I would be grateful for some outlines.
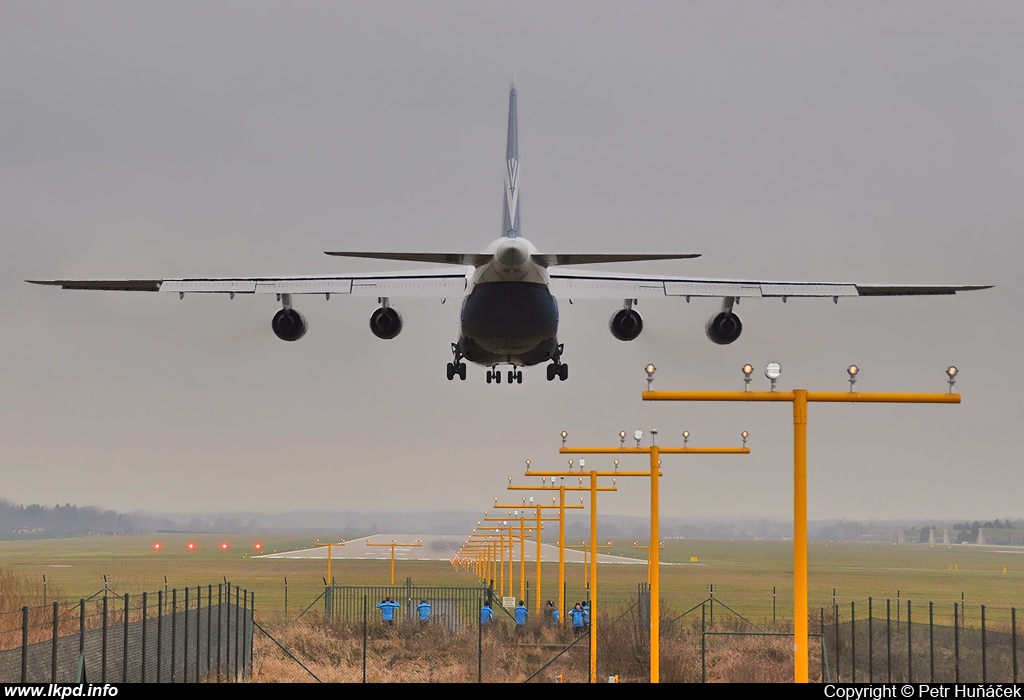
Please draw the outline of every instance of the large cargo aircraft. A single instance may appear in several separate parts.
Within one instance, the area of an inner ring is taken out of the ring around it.
[[[296,341],[304,336],[309,325],[293,303],[297,295],[377,297],[380,305],[370,317],[370,329],[378,338],[392,339],[402,331],[402,318],[390,300],[405,297],[462,298],[460,336],[451,346],[453,357],[447,366],[447,379],[466,379],[466,361],[487,367],[486,382],[502,382],[500,366],[508,365],[507,382],[522,383],[522,367],[547,363],[547,381],[568,379],[568,366],[563,360],[564,345],[558,341],[558,299],[616,299],[622,303],[612,314],[609,325],[612,336],[623,341],[635,340],[643,329],[643,320],[634,306],[640,298],[721,297],[723,307],[706,322],[706,335],[715,344],[729,344],[739,339],[743,326],[733,307],[743,297],[825,297],[838,302],[839,297],[932,295],[982,289],[991,285],[912,285],[754,281],[606,273],[559,268],[581,264],[697,258],[699,253],[612,254],[594,253],[542,253],[521,234],[519,211],[519,167],[516,88],[510,89],[502,235],[480,253],[339,251],[326,254],[345,257],[435,263],[449,266],[430,270],[303,277],[202,278],[103,280],[27,280],[33,283],[73,289],[167,292],[186,294],[273,294],[282,305],[271,322],[273,331],[281,340]]]

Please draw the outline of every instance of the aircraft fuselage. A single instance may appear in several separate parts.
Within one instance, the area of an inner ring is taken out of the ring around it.
[[[547,270],[532,259],[535,247],[524,238],[503,238],[495,241],[486,251],[494,256],[490,261],[475,268],[471,275],[462,306],[459,348],[467,360],[482,365],[511,364],[519,366],[530,366],[553,360],[558,354],[557,330],[558,322],[557,302],[550,292]]]

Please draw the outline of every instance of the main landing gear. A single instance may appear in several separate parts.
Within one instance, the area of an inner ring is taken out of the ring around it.
[[[452,349],[454,357],[454,361],[447,364],[447,378],[450,382],[457,375],[463,382],[466,378],[466,365],[462,360],[463,356],[457,343],[452,343]]]
[[[555,355],[552,359],[552,363],[547,366],[547,381],[553,381],[557,375],[559,381],[566,381],[568,377],[568,365],[561,362],[561,356],[564,346],[559,344]]]
[[[517,369],[513,364],[513,368],[507,372],[507,380],[510,385],[514,382],[521,384],[522,382],[522,371]],[[494,367],[486,372],[486,382],[489,383],[493,382],[501,384],[501,380],[502,372],[494,366]]]

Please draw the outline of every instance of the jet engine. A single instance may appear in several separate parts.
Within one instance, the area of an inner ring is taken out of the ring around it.
[[[307,323],[303,315],[296,309],[290,306],[281,309],[276,313],[272,321],[272,328],[274,332],[280,339],[291,342],[296,341],[303,337],[308,329]]]
[[[612,316],[609,323],[609,327],[612,334],[616,339],[623,341],[631,341],[637,338],[640,334],[643,328],[643,323],[642,318],[638,312],[631,308],[623,308],[616,311]]]
[[[399,313],[393,308],[389,306],[379,308],[372,314],[369,322],[371,330],[376,337],[383,339],[393,339],[401,332],[403,325],[402,319]]]
[[[742,324],[740,318],[734,313],[725,311],[721,311],[709,319],[706,325],[706,333],[708,338],[717,345],[724,345],[729,344],[735,341],[740,337],[742,330]]]

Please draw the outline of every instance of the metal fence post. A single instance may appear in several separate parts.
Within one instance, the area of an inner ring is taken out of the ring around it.
[[[21,667],[20,680],[22,684],[27,682],[27,659],[29,616],[29,608],[26,604],[22,609],[22,624]]]
[[[52,631],[51,654],[51,683],[57,683],[57,651],[59,631],[58,629],[59,619],[59,605],[58,601],[54,601],[52,605]]]
[[[239,671],[238,667],[239,661],[239,607],[239,587],[235,585],[235,634],[234,679],[236,682],[239,678]]]
[[[933,602],[929,600],[929,642],[930,664],[930,682],[935,683],[934,651],[934,625]]]
[[[983,683],[987,682],[987,655],[986,632],[986,605],[980,605],[981,623],[981,635],[982,657],[982,681]]]
[[[190,591],[187,585],[184,590],[184,614],[183,637],[183,649],[182,656],[183,666],[182,679],[186,684],[188,681],[189,638],[189,613]]]
[[[363,625],[362,666],[362,682],[366,684],[367,641],[368,643],[368,596],[364,593],[363,600]]]
[[[856,645],[855,622],[855,601],[851,601],[851,682],[856,684]]]
[[[144,591],[142,594],[141,605],[141,631],[142,635],[141,650],[140,679],[141,684],[147,681],[146,674],[147,638],[148,599],[148,594]]]
[[[483,617],[482,613],[477,614],[478,626],[478,684],[482,682],[482,635],[483,623],[482,619]],[[479,609],[482,610],[483,606],[482,598],[479,602]],[[26,620],[27,618],[27,612],[26,614]]]
[[[957,603],[954,603],[954,654],[955,682],[960,683],[960,665],[959,642],[960,620],[960,609]]]
[[[837,605],[833,605],[834,621],[835,658],[835,679],[837,683],[841,681],[841,664],[840,649],[839,610]]]
[[[223,588],[223,584],[218,584],[218,601],[217,624],[217,652],[216,656],[217,670],[216,676],[219,683],[221,679],[222,663],[222,645],[224,637],[222,632]]]
[[[102,598],[102,639],[101,662],[101,683],[106,683],[107,677],[107,662],[108,640],[108,596],[105,592]]]
[[[869,683],[873,683],[873,599],[869,595],[868,602],[868,661]]]
[[[125,591],[124,598],[123,642],[123,658],[122,683],[128,683],[128,677],[129,623],[129,593]]]
[[[208,591],[207,626],[207,649],[205,673],[208,677],[211,671],[212,653],[212,615],[213,611],[212,596],[212,584],[208,584]],[[218,613],[219,615],[219,606]]]
[[[907,681],[912,683],[912,619],[911,600],[907,599],[907,603],[908,607],[907,622],[908,650],[908,670]]]
[[[701,684],[706,683],[706,634],[706,604],[702,602],[701,607],[702,611],[701,622]]]
[[[162,652],[163,648],[162,641],[163,637],[162,633],[163,623],[163,611],[164,607],[163,602],[164,594],[163,590],[158,590],[158,597],[157,635],[156,682],[160,683],[162,679]]]
[[[886,601],[886,631],[887,653],[887,682],[892,682],[891,651],[891,599],[887,598]]]
[[[85,608],[86,602],[84,598],[81,598],[79,602],[79,627],[79,656],[80,662],[83,672],[83,677],[78,679],[79,682],[83,682],[86,680],[84,676],[85,629],[86,623],[86,619]]]
[[[1016,618],[1016,610],[1015,607],[1011,609],[1011,642],[1013,682],[1017,683],[1018,681],[1017,639]]]
[[[820,651],[821,659],[821,682],[824,683],[828,680],[826,677],[826,657],[825,634],[824,609],[822,606],[819,610]]]
[[[174,683],[176,678],[177,626],[177,588],[171,589],[171,635],[170,682]]]

